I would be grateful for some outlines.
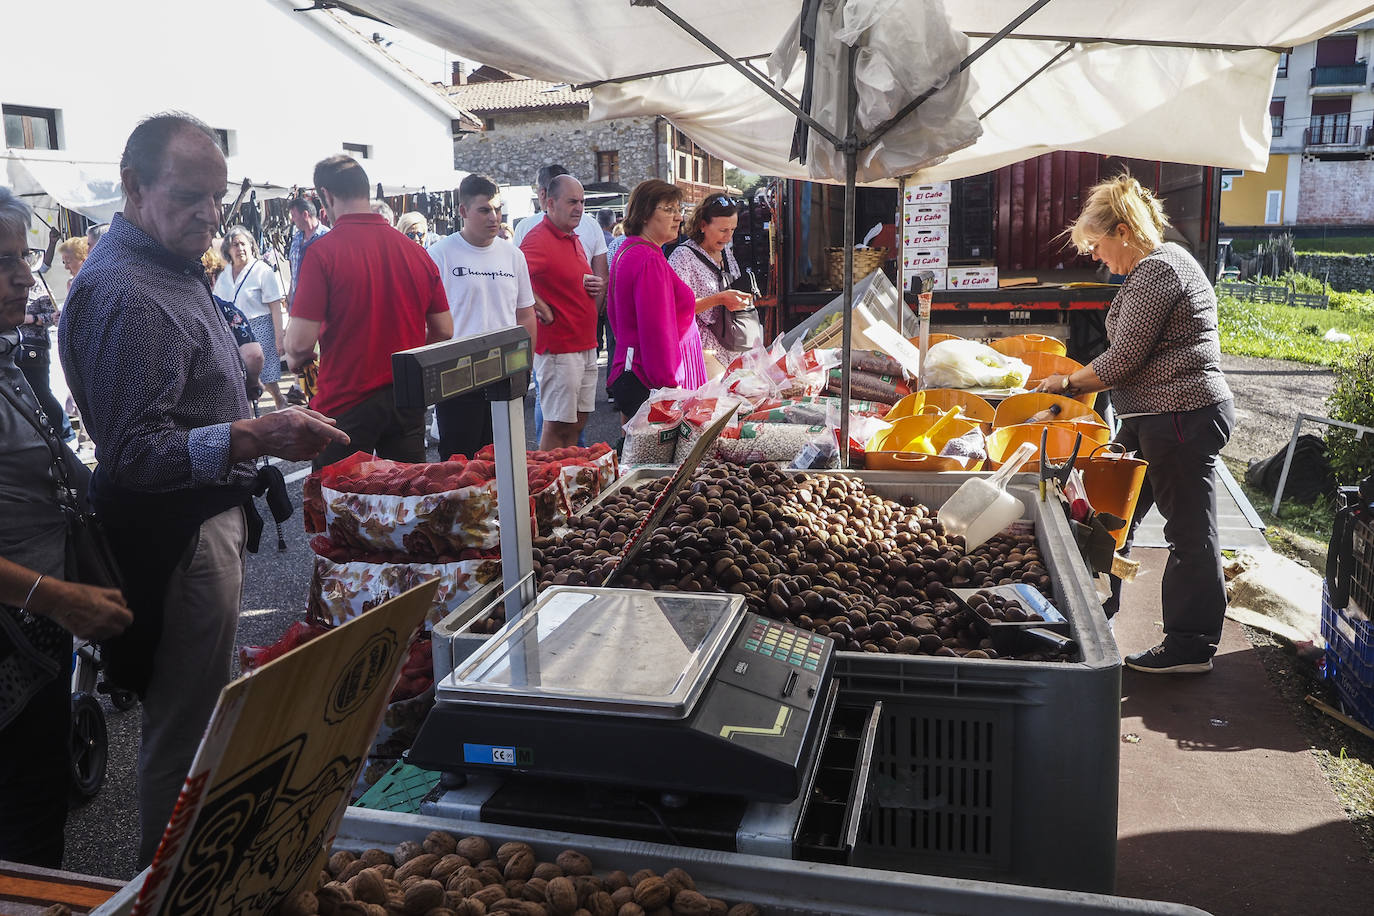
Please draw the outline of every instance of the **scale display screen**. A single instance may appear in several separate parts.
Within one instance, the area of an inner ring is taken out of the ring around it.
[[[491,643],[440,685],[445,698],[464,702],[515,704],[544,708],[681,718],[688,714],[744,613],[739,596],[693,594],[689,595],[610,589],[564,587],[547,590],[533,609],[491,638]]]

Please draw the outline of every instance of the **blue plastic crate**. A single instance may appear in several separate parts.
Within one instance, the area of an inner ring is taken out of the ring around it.
[[[1324,632],[1329,652],[1333,652],[1348,676],[1357,681],[1374,695],[1374,665],[1367,661],[1352,640],[1350,627],[1338,617],[1333,626],[1329,627],[1329,632]]]
[[[1352,666],[1340,658],[1338,654],[1328,647],[1326,661],[1327,678],[1331,681],[1346,708],[1346,713],[1366,725],[1374,727],[1374,689],[1361,683],[1357,678]]]
[[[1333,608],[1330,603],[1328,586],[1324,582],[1322,588],[1322,601],[1320,623],[1322,636],[1329,645],[1339,637],[1348,649],[1345,654],[1347,658],[1357,660],[1369,670],[1368,682],[1374,684],[1374,624],[1355,601],[1353,593],[1349,605],[1343,608]]]

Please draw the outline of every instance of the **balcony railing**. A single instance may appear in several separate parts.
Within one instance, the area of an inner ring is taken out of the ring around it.
[[[1304,132],[1304,146],[1359,146],[1363,142],[1364,136],[1363,126],[1351,125],[1344,121],[1338,122],[1321,118],[1313,118],[1310,125]]]
[[[1311,86],[1361,85],[1366,81],[1367,69],[1367,64],[1360,63],[1351,65],[1333,66],[1320,66],[1311,68]]]

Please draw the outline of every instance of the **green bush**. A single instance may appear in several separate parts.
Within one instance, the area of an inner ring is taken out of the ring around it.
[[[1335,364],[1335,384],[1327,400],[1328,415],[1334,419],[1374,428],[1374,367],[1374,346],[1366,346],[1345,356]],[[1331,426],[1326,434],[1332,469],[1338,484],[1350,485],[1374,472],[1374,436],[1367,434],[1357,439],[1356,432]]]

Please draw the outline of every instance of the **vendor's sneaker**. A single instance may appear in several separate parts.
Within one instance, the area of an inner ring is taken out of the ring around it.
[[[1131,669],[1147,673],[1170,674],[1205,673],[1211,671],[1213,666],[1210,658],[1200,661],[1188,661],[1166,644],[1162,643],[1151,648],[1127,657],[1124,663]]]

